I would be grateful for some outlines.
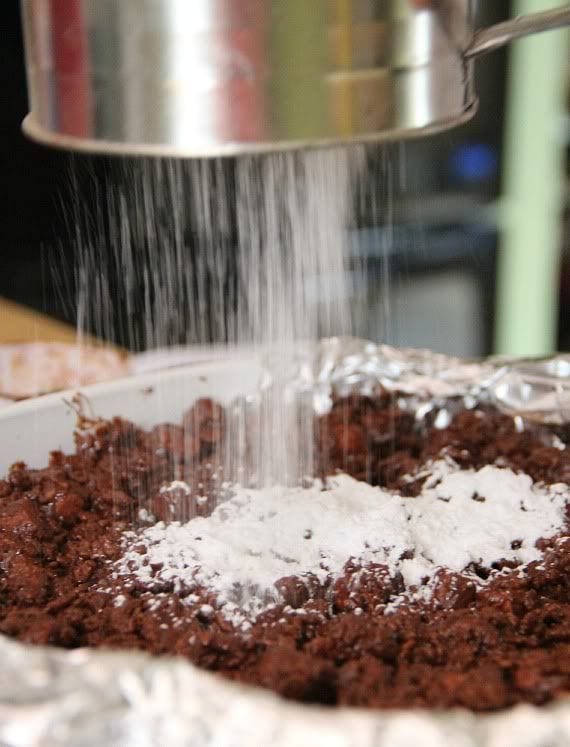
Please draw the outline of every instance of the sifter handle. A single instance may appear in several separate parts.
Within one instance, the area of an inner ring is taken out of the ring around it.
[[[564,27],[570,25],[570,4],[566,7],[554,9],[542,12],[525,15],[479,30],[475,35],[471,44],[465,52],[465,58],[473,58],[495,50],[517,39],[533,34]]]

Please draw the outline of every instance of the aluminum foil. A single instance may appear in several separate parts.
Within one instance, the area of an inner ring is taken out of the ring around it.
[[[398,394],[400,407],[414,410],[419,420],[429,413],[438,412],[437,426],[446,427],[454,410],[460,407],[470,408],[484,403],[518,419],[521,424],[563,425],[570,423],[570,353],[539,359],[505,359],[467,360],[419,349],[399,349],[351,338],[331,338],[320,343],[316,349],[309,346],[297,352],[291,377],[292,385],[311,394],[315,411],[325,413],[331,405],[333,394],[344,396],[354,392],[370,395],[380,386]]]
[[[153,658],[145,655],[83,651],[69,652],[25,647],[0,639],[3,675],[0,681],[0,744],[17,747],[46,746],[102,747],[172,747],[212,745],[219,747],[432,747],[566,747],[570,742],[570,704],[561,702],[543,709],[521,706],[498,715],[478,716],[462,711],[435,714],[425,711],[375,712],[346,709],[333,710],[289,704],[267,692],[236,686],[181,661]]]
[[[533,421],[558,425],[570,423],[570,354],[562,355],[540,360],[524,360],[507,362],[500,367],[497,374],[489,384],[488,391],[493,402],[504,411],[510,414],[523,416]]]
[[[289,703],[268,692],[236,685],[196,668],[186,661],[153,657],[131,652],[71,651],[25,646],[0,636],[0,746],[5,747],[111,746],[266,747],[464,747],[567,747],[570,743],[570,698],[541,708],[522,706],[493,715],[476,715],[462,710],[443,712],[419,711],[378,712],[348,709],[326,709]],[[422,351],[404,351],[351,339],[333,339],[295,351],[282,378],[318,412],[327,412],[334,394],[370,393],[382,386],[395,391],[404,406],[413,406],[418,417],[437,409],[437,420],[443,427],[455,401],[464,407],[486,402],[524,421],[559,426],[570,421],[570,355],[561,355],[539,361],[465,361]],[[243,402],[255,402],[259,393],[244,393]],[[270,375],[260,385],[267,388]]]

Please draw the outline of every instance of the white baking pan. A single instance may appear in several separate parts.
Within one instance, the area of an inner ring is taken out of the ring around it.
[[[189,366],[93,385],[76,390],[48,395],[25,401],[0,410],[0,475],[4,476],[13,462],[22,461],[34,468],[46,467],[50,452],[55,450],[74,451],[73,436],[77,415],[70,402],[79,392],[95,416],[106,418],[121,416],[147,428],[162,422],[180,423],[183,412],[199,397],[212,396],[225,405],[242,393],[255,392],[262,367],[255,358],[250,357]]]
[[[331,710],[288,703],[268,692],[232,684],[181,661],[156,658],[132,652],[70,651],[23,646],[0,636],[0,744],[17,747],[116,744],[122,747],[152,747],[156,745],[204,747],[368,747],[501,747],[516,743],[528,747],[566,747],[570,742],[570,721],[568,700],[545,708],[523,706],[495,715],[478,716],[464,711],[439,712],[419,711],[378,712],[350,709]],[[241,394],[255,391],[261,372],[260,360],[246,357],[210,363],[202,363],[86,387],[79,390],[97,417],[122,416],[146,428],[165,421],[180,422],[183,411],[199,397],[211,396],[226,404]],[[0,478],[14,461],[24,461],[32,468],[46,466],[51,450],[72,451],[76,413],[70,403],[77,391],[44,396],[0,410]]]

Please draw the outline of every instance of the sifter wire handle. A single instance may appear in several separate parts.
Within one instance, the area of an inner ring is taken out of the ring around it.
[[[479,30],[475,35],[471,44],[465,52],[465,58],[470,59],[491,52],[520,38],[533,34],[564,27],[570,25],[570,3],[567,7],[554,9],[522,16]]]

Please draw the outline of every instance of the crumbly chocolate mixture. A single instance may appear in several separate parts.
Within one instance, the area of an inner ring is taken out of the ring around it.
[[[184,518],[209,514],[223,491],[221,473],[224,412],[219,405],[204,399],[184,416],[184,425],[160,425],[148,434],[121,419],[100,423],[77,435],[76,454],[53,453],[48,468],[34,471],[16,463],[0,487],[0,632],[25,642],[73,648],[87,646],[142,649],[155,654],[181,654],[199,666],[238,681],[267,687],[286,697],[305,702],[386,708],[465,706],[477,711],[500,709],[518,702],[544,703],[570,690],[570,539],[566,534],[541,542],[542,559],[509,572],[512,562],[471,570],[489,582],[478,589],[466,575],[441,571],[431,599],[385,611],[390,599],[401,593],[402,581],[377,565],[348,562],[342,576],[329,584],[310,578],[282,578],[278,585],[285,602],[263,613],[246,629],[236,628],[218,611],[215,597],[205,588],[194,588],[192,601],[167,583],[143,584],[134,577],[112,578],[112,563],[122,557],[122,533],[133,526],[133,520],[170,519],[174,503],[184,502]],[[372,398],[354,397],[336,400],[332,412],[317,423],[316,456],[323,476],[340,469],[359,479],[400,491],[414,500],[425,478],[407,479],[431,459],[444,453],[465,468],[496,464],[523,471],[546,484],[570,483],[570,450],[546,445],[539,432],[517,432],[512,419],[487,410],[460,411],[447,429],[418,428],[413,416],[394,407],[391,398],[381,393]],[[159,488],[175,480],[198,486],[195,492]]]

